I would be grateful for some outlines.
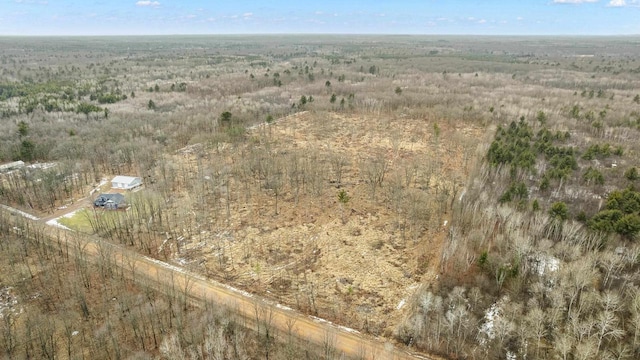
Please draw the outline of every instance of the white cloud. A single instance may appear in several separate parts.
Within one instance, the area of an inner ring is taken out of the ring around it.
[[[610,1],[607,5],[607,7],[640,7],[640,1],[638,0],[610,0]]]
[[[142,7],[157,7],[161,4],[157,1],[141,0],[136,2],[136,5]]]
[[[598,0],[553,0],[553,3],[560,4],[573,4],[590,3],[594,3],[600,1]]]
[[[480,24],[483,24],[487,22],[485,19],[481,19],[477,22]]]
[[[519,16],[515,19],[519,21],[525,20],[524,19],[524,18],[520,16]]]
[[[242,16],[246,18],[253,16],[253,13],[249,12],[247,12],[242,15]]]

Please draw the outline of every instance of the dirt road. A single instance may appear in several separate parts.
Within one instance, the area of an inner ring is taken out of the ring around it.
[[[361,359],[434,359],[434,358],[407,352],[382,339],[378,339],[361,334],[354,330],[332,324],[322,319],[311,317],[267,300],[203,277],[167,263],[141,255],[118,245],[103,241],[96,237],[77,234],[66,230],[44,225],[43,219],[26,216],[20,212],[12,211],[3,206],[3,211],[9,211],[22,216],[30,222],[41,224],[48,239],[57,246],[59,241],[73,249],[83,249],[84,255],[95,262],[102,261],[108,256],[112,265],[119,267],[139,281],[145,281],[154,285],[161,291],[174,291],[184,294],[193,302],[202,304],[206,301],[225,306],[244,319],[247,326],[253,328],[268,326],[282,334],[290,334],[316,344],[321,347],[332,347],[336,354]]]

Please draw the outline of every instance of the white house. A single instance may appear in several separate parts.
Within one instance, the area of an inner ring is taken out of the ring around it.
[[[124,189],[129,190],[137,187],[142,185],[142,179],[138,177],[124,176],[117,176],[112,179],[111,184],[112,184],[112,188],[117,189]]]

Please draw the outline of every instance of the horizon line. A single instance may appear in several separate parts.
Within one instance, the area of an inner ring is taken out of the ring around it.
[[[464,34],[454,33],[443,33],[439,34],[427,33],[319,33],[277,33],[185,33],[163,34],[0,34],[0,37],[19,37],[23,38],[32,37],[157,37],[180,36],[387,36],[391,37],[396,36],[406,36],[410,37],[427,36],[443,36],[447,37],[464,36],[491,37],[635,37],[640,36],[640,33],[634,34],[629,33],[613,34],[591,34],[569,33],[547,34],[512,34],[508,33],[500,34],[486,34],[468,33]]]

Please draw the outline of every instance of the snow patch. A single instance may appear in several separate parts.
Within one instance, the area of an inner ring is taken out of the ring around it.
[[[168,239],[165,239],[158,249],[158,252],[162,252],[166,243],[170,240],[170,238],[166,238]]]
[[[0,207],[10,212],[35,221],[40,220],[39,218],[35,216],[20,210],[10,207],[6,205],[0,204]]]
[[[402,299],[397,306],[397,310],[403,309],[401,308],[405,305],[406,301],[405,299]]]
[[[11,313],[15,316],[23,312],[23,309],[17,306],[18,304],[18,298],[14,295],[12,291],[13,287],[5,287],[0,289],[0,320],[10,313]]]
[[[315,322],[329,325],[335,328],[337,328],[343,331],[356,334],[360,334],[360,332],[354,329],[332,323],[331,321],[314,316],[310,316],[311,319]]]
[[[294,311],[293,309],[284,305],[277,303],[275,306],[279,309],[287,311]]]
[[[483,345],[486,343],[487,339],[491,340],[495,338],[495,327],[497,322],[502,321],[501,317],[502,315],[502,305],[508,302],[508,298],[505,296],[490,306],[490,307],[486,312],[484,317],[485,321],[480,328],[479,331],[478,341]]]
[[[540,254],[533,259],[535,263],[534,268],[537,274],[541,276],[548,272],[555,272],[559,270],[560,263],[559,259],[553,256],[544,254]]]
[[[500,309],[499,308],[498,303],[494,303],[487,311],[484,316],[485,322],[480,329],[480,333],[485,334],[487,338],[492,339],[495,337],[494,328],[495,320],[499,317],[500,313]],[[484,343],[484,339],[481,339],[481,343]]]
[[[57,164],[55,163],[33,163],[35,164],[27,165],[26,167],[31,169],[35,169],[44,170],[57,166]]]
[[[69,231],[71,231],[73,230],[69,228],[59,223],[58,223],[57,219],[52,219],[46,222],[46,224],[50,226],[52,226]]]
[[[180,265],[185,266],[190,262],[186,259],[182,258],[177,258],[174,260],[180,264]]]

